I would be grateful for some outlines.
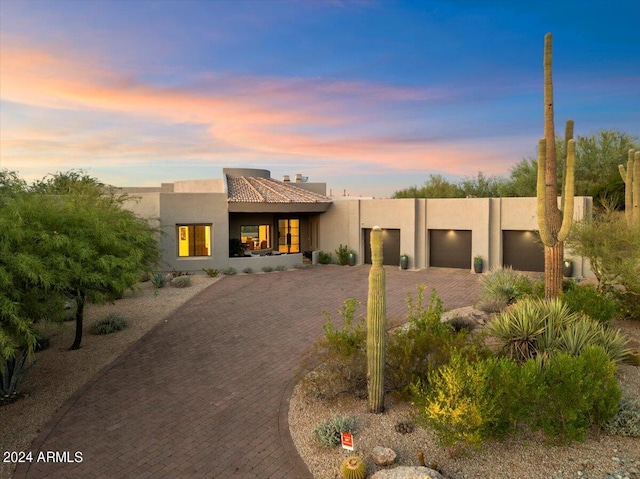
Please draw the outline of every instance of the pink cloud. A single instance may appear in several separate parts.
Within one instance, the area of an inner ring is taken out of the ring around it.
[[[311,164],[323,159],[346,161],[361,165],[374,163],[398,170],[433,169],[455,172],[478,170],[468,167],[470,163],[492,164],[486,153],[456,142],[438,142],[419,139],[405,140],[391,136],[381,137],[357,134],[353,131],[368,131],[385,124],[384,108],[404,102],[435,101],[453,98],[458,93],[442,89],[411,88],[361,81],[330,81],[319,78],[266,78],[209,74],[200,75],[190,87],[164,87],[140,81],[133,76],[113,71],[94,58],[79,57],[68,52],[34,47],[3,36],[0,53],[1,96],[3,100],[44,108],[131,116],[155,122],[202,125],[217,148],[244,157],[288,157]],[[108,151],[107,157],[132,158],[147,161],[170,154],[206,159],[218,156],[209,143],[188,146],[178,139],[129,140],[110,133],[69,132],[67,136],[53,130],[44,135],[9,129],[2,136],[3,158],[20,157],[46,161],[47,151],[64,151],[70,158]],[[48,158],[52,162],[60,161],[61,155]]]

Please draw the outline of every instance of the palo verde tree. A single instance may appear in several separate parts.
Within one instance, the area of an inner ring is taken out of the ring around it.
[[[367,354],[368,368],[367,373],[369,406],[371,413],[382,413],[384,409],[384,390],[386,343],[386,287],[385,272],[383,266],[383,248],[382,229],[376,225],[371,232],[371,247],[372,265],[370,270],[367,309]]]
[[[544,245],[545,265],[545,297],[550,299],[561,294],[563,274],[562,266],[564,251],[563,243],[570,231],[573,215],[574,185],[575,142],[573,138],[573,120],[567,121],[565,136],[567,156],[564,171],[564,187],[562,191],[562,210],[558,209],[557,163],[556,156],[552,70],[552,35],[548,32],[545,36],[544,54],[544,138],[539,141],[537,187],[537,209],[538,223],[541,239]]]
[[[32,277],[23,279],[24,296],[34,290],[50,292],[54,298],[63,297],[76,302],[76,335],[71,349],[79,349],[82,340],[84,309],[86,302],[104,303],[119,298],[139,281],[140,273],[159,260],[156,231],[144,220],[135,216],[132,212],[123,208],[124,197],[118,196],[114,191],[88,175],[72,171],[51,176],[33,184],[30,192],[12,204],[8,212],[14,220],[11,237],[6,238],[16,252],[36,261],[43,273],[42,278]],[[15,276],[25,276],[14,264],[13,271]]]

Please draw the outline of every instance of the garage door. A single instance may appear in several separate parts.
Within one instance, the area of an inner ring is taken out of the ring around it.
[[[400,262],[400,229],[383,229],[383,264],[386,265],[399,266]],[[371,264],[371,248],[370,241],[371,229],[366,227],[363,231],[364,237],[365,255],[364,264]]]
[[[471,258],[472,242],[472,234],[471,230],[437,230],[433,229],[429,231],[429,265],[432,267],[444,267],[466,269],[470,269],[472,262]]]
[[[544,248],[540,240],[537,232],[530,231],[508,230],[503,230],[502,234],[503,254],[503,266],[509,266],[516,270],[542,272],[544,271]]]

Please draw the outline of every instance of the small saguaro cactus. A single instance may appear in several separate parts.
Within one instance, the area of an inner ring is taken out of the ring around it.
[[[340,471],[343,479],[365,479],[367,470],[366,464],[360,457],[354,456],[349,457],[345,458],[340,467]]]
[[[625,184],[625,214],[626,220],[629,225],[634,224],[640,224],[640,151],[629,150],[627,166],[626,171],[624,165],[619,165],[619,169],[622,179]]]
[[[385,366],[386,340],[386,294],[385,271],[382,265],[383,261],[383,248],[382,229],[376,225],[371,232],[371,250],[372,264],[369,275],[367,313],[367,352],[368,368],[367,373],[369,406],[371,413],[382,413],[384,409],[384,388]]]

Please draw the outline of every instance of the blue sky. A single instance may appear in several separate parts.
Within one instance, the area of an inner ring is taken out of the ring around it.
[[[544,33],[554,34],[555,120],[559,134],[567,118],[575,119],[577,136],[612,128],[640,137],[640,2],[628,0],[588,1],[426,1],[398,2],[356,1],[87,1],[0,1],[0,164],[30,180],[58,171],[81,168],[105,182],[122,186],[152,186],[175,180],[220,177],[222,166],[268,168],[274,178],[301,173],[312,181],[324,181],[334,194],[386,196],[403,187],[422,184],[430,174],[442,174],[451,179],[473,176],[478,172],[506,175],[521,158],[535,155],[535,145],[543,133],[542,58]]]

